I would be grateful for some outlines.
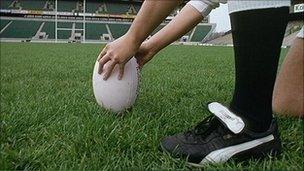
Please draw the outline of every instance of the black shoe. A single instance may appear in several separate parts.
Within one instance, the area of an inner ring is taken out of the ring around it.
[[[279,136],[278,127],[275,119],[273,119],[271,126],[266,132],[260,133],[255,133],[248,130],[243,119],[237,116],[221,104],[215,102],[208,105],[209,110],[215,115],[207,118],[200,123],[192,130],[164,138],[161,144],[163,150],[170,153],[173,157],[186,158],[189,163],[195,166],[201,166],[207,163],[222,163],[227,161],[232,158],[241,161],[251,158],[260,158],[269,155],[273,156],[281,152],[281,142]]]

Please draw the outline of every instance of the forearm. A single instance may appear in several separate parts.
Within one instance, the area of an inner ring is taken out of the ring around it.
[[[176,7],[180,4],[181,0],[172,0],[168,1],[158,0],[145,0],[137,16],[133,22],[129,30],[126,35],[130,38],[132,38],[134,43],[140,46],[140,45],[151,33]]]
[[[153,50],[157,52],[159,51],[168,45],[180,38],[192,29],[199,23],[200,23],[203,18],[203,16],[195,9],[190,5],[186,5],[176,17],[167,25],[161,30],[153,36],[148,40],[147,44],[149,44]]]

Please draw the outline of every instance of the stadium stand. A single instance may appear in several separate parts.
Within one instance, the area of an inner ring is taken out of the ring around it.
[[[1,38],[30,38],[35,35],[39,26],[39,24],[42,22],[28,21],[13,21],[1,34]]]
[[[83,29],[83,23],[75,23],[75,28],[78,29]]]
[[[303,24],[304,24],[303,21],[290,21],[286,29],[285,36],[283,43],[284,46],[290,46],[293,42],[296,37],[296,36],[301,28],[302,28]]]
[[[134,5],[136,11],[139,12],[139,11],[141,7],[141,5]]]
[[[86,4],[86,12],[91,13],[100,13],[104,12],[100,9],[100,12],[98,12],[100,7],[103,5],[104,5],[106,4],[95,1],[93,1]],[[103,13],[107,13],[107,9],[106,11]]]
[[[120,37],[126,33],[131,25],[132,24],[108,24],[112,34],[113,38],[116,39]]]
[[[130,27],[131,23],[120,24],[118,23],[91,23],[87,22],[86,25],[86,39],[91,40],[100,40],[100,38],[103,34],[107,34],[111,35],[115,40],[125,34]],[[69,39],[71,36],[71,30],[60,30],[60,28],[65,28],[72,29],[74,23],[76,29],[83,29],[83,23],[62,22],[58,22],[58,39]],[[211,26],[200,25],[196,27],[196,29],[189,32],[184,36],[190,36],[193,34],[191,41],[196,42],[201,42],[208,33],[210,32]],[[40,23],[45,22],[40,32],[45,32],[48,36],[45,38],[51,39],[55,39],[55,23],[48,21],[42,21],[40,22],[33,22],[36,23]],[[27,26],[29,30],[25,29],[21,32],[18,33],[18,38],[29,38],[28,35],[31,34],[33,37],[30,26]],[[13,21],[13,25],[8,27],[6,30],[11,30],[8,32],[13,32],[17,30],[12,30],[12,26],[21,29],[22,25],[18,26],[19,21]],[[5,27],[10,20],[1,20],[1,29]],[[162,24],[153,31],[152,35],[154,34],[166,25]],[[5,30],[1,37],[11,38]],[[106,25],[110,26],[108,32]],[[32,26],[36,29],[35,31],[37,32],[37,27]],[[24,21],[20,23],[28,23]],[[75,31],[78,32],[83,32],[81,31]],[[19,34],[24,34],[22,36]],[[31,20],[30,23],[33,23]],[[29,31],[30,33],[26,33]]]
[[[1,0],[0,7],[2,9],[8,9],[12,2],[11,0]]]
[[[77,2],[75,1],[68,1],[58,0],[57,9],[58,7],[57,11],[66,12],[73,12],[71,11],[75,10]]]
[[[40,1],[34,0],[25,0],[21,1],[21,3],[22,9],[27,10],[43,10],[44,6],[45,6],[46,0],[38,0]]]
[[[71,36],[71,30],[58,30],[57,35],[58,33],[58,39],[69,39]],[[67,22],[58,22],[58,28],[65,28],[72,29],[72,27],[73,23]]]
[[[93,40],[100,40],[100,38],[102,35],[103,34],[108,34],[108,32],[105,24],[89,23],[87,23],[86,26],[86,39]]]
[[[1,17],[1,39],[9,38],[14,38],[24,40],[24,38],[36,40],[55,40],[55,14],[46,12],[55,10],[55,0],[1,0],[1,9],[5,10],[1,14],[9,12],[10,13],[17,13],[10,16],[5,15]],[[111,0],[86,0],[86,13],[108,14],[110,15],[93,15],[89,14],[87,18],[85,31],[86,38],[90,41],[110,41],[118,38],[125,34],[131,25],[134,15],[136,15],[140,8],[141,4],[139,1]],[[58,24],[58,39],[63,40],[75,41],[73,39],[82,40],[83,33],[83,29],[82,16],[77,13],[83,11],[83,0],[58,0]],[[181,41],[188,41],[192,37],[191,41],[200,42],[208,33],[212,29],[199,26],[185,35],[187,38]],[[170,19],[168,19],[153,31],[152,35],[164,27]],[[8,9],[22,9],[22,11],[11,11]],[[66,28],[72,30],[60,30],[60,28]],[[175,10],[176,13],[179,10]]]
[[[212,26],[202,25],[198,25],[195,29],[192,37],[190,41],[195,42],[201,42],[211,30]]]
[[[29,39],[33,37],[36,33],[38,29],[42,22],[38,21],[24,21],[14,20],[8,27],[8,28],[3,31],[0,36],[2,38],[25,38]]]
[[[139,10],[137,9],[139,8],[134,7],[137,5],[131,5],[133,4],[129,5],[128,9],[126,14],[135,15],[136,15]]]
[[[43,8],[44,11],[53,11],[55,9],[55,5],[53,0],[47,0]]]
[[[11,20],[0,20],[0,30],[2,30],[10,21]]]
[[[124,3],[106,3],[108,12],[114,14],[124,14],[128,11],[129,7],[129,5]]]
[[[76,8],[72,11],[75,12],[83,12],[84,6],[83,2],[79,1],[76,2]]]
[[[285,36],[289,36],[288,35],[298,31],[302,28],[303,24],[303,21],[293,21],[289,22],[286,29]]]
[[[301,28],[303,25],[303,21],[293,21],[288,23],[285,33],[285,37],[283,41],[283,46],[290,46],[295,38],[298,32]],[[220,36],[216,37],[205,42],[205,43],[209,44],[218,45],[231,45],[233,44],[232,35],[231,31],[229,31],[224,34]]]
[[[283,46],[291,46],[298,33],[298,31],[294,32],[286,36],[283,41]]]
[[[58,33],[58,39],[62,39],[65,40],[70,38],[71,36],[71,31],[69,30],[62,30],[58,31],[57,35]]]
[[[94,1],[87,1],[86,7],[86,11],[92,13],[101,13],[122,14],[136,14],[138,10],[139,12],[140,6],[141,5],[135,4],[130,4],[118,2],[114,3],[109,1],[110,2],[106,2],[93,0]],[[1,0],[1,4],[0,2],[1,9],[13,9],[34,10],[45,10],[54,9],[55,5],[54,0],[20,0]],[[71,1],[63,0],[58,0],[58,11],[69,12],[82,12],[82,10],[83,6],[82,1],[75,1],[69,0]]]
[[[58,22],[57,25],[58,23],[58,28],[67,28],[71,29],[72,28],[72,24],[74,23],[68,22]]]
[[[21,10],[22,9],[21,2],[19,0],[15,0],[11,2],[9,6],[10,9],[17,9]]]
[[[223,35],[212,40],[206,42],[207,44],[220,45],[232,45],[233,43],[232,39],[232,35],[230,31],[229,33]]]
[[[44,32],[49,36],[46,38],[51,39],[55,39],[55,23],[53,22],[45,22],[45,23],[41,31],[42,32]]]
[[[54,0],[21,0],[1,0],[1,1],[0,5],[1,9],[14,9],[31,10],[53,10],[54,8]]]

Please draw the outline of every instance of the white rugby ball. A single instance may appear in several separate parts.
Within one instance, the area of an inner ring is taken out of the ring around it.
[[[114,69],[111,76],[105,81],[103,79],[104,71],[102,74],[98,74],[99,63],[96,61],[93,72],[93,87],[94,95],[96,99],[98,104],[104,108],[112,111],[118,113],[123,111],[129,108],[134,104],[137,97],[137,93],[139,80],[139,74],[138,65],[136,60],[133,56],[128,62],[125,66],[123,78],[120,80],[118,80],[118,64]],[[104,68],[108,67],[105,63]]]

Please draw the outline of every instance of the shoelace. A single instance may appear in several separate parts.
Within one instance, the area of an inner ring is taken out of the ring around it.
[[[206,117],[205,119],[200,122],[192,129],[186,132],[184,135],[187,137],[191,136],[195,138],[200,137],[198,136],[202,137],[211,133],[218,124],[218,121],[214,120],[216,119],[213,115]]]

